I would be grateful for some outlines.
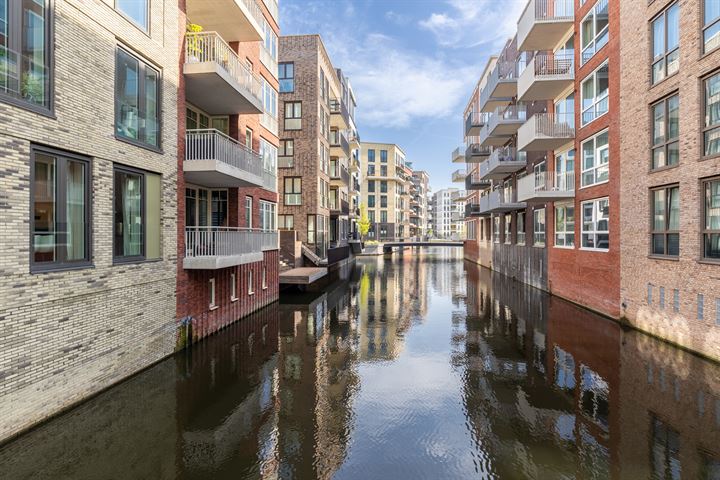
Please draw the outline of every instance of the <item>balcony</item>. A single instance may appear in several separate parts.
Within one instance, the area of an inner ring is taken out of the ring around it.
[[[331,126],[340,129],[349,129],[350,127],[349,113],[345,104],[338,100],[331,99],[329,107],[330,107],[331,119],[330,117]]]
[[[479,215],[488,215],[500,213],[504,213],[512,211],[526,208],[526,203],[518,201],[516,193],[513,189],[499,188],[480,198],[479,205]]]
[[[522,151],[517,151],[513,146],[495,149],[487,161],[480,165],[479,174],[480,178],[484,180],[502,180],[510,174],[524,169],[527,165],[526,152]]]
[[[488,118],[488,114],[486,113],[473,111],[468,113],[465,122],[465,136],[477,136],[479,133],[482,127],[486,122]]]
[[[331,156],[343,156],[346,158],[350,158],[350,148],[348,140],[342,132],[336,130],[332,130],[330,136],[330,152]]]
[[[335,202],[331,202],[330,205],[331,216],[348,215],[350,214],[349,202],[345,200],[340,200],[338,203],[337,199]]]
[[[183,68],[187,101],[213,115],[246,114],[259,114],[263,112],[261,81],[243,64],[236,54],[216,32],[186,33],[185,63]]]
[[[476,172],[467,176],[465,180],[465,189],[469,191],[470,190],[483,190],[491,187],[491,181],[480,177],[479,173]]]
[[[560,173],[552,172],[538,172],[533,175],[529,175],[518,180],[518,200],[530,203],[544,203],[565,200],[574,198],[575,182],[575,177],[574,172],[564,172]]]
[[[459,147],[452,151],[451,158],[453,163],[465,163],[465,153],[464,155],[465,148],[463,147]]]
[[[273,54],[273,52],[267,49],[264,43],[260,43],[260,61],[273,76],[277,80],[279,72],[278,67],[277,54]]]
[[[518,132],[518,149],[526,151],[544,151],[555,150],[574,140],[575,135],[574,120],[574,114],[570,113],[563,114],[545,113],[533,115],[525,124],[521,126]]]
[[[259,41],[264,40],[263,25],[263,14],[256,0],[187,0],[187,18],[196,24],[200,25],[207,31],[215,31],[228,41],[236,41],[240,42]]]
[[[504,107],[510,104],[513,98],[517,93],[517,68],[514,62],[498,62],[489,76],[486,83],[481,92],[479,105],[480,111],[488,113],[492,112],[498,108]]]
[[[510,106],[498,108],[490,117],[487,123],[483,128],[480,134],[480,145],[485,147],[494,146],[501,146],[507,143],[511,136],[515,134],[518,130],[525,122],[527,117],[525,105],[508,105]]]
[[[486,159],[491,153],[492,149],[487,146],[482,146],[478,143],[472,143],[465,149],[465,163],[480,163]]]
[[[518,22],[517,33],[518,51],[542,51],[554,48],[562,38],[574,28],[574,0],[529,0]]]
[[[231,187],[260,187],[276,192],[276,172],[265,168],[261,156],[235,140],[216,130],[187,130],[186,135],[185,159],[183,164],[184,176],[187,182],[214,188]]]
[[[518,83],[518,99],[524,101],[552,100],[574,84],[574,52],[553,54],[549,53],[538,53],[530,62],[520,76]]]
[[[464,183],[467,174],[465,170],[455,170],[457,171],[453,172],[451,178],[453,183]]]
[[[466,203],[465,208],[465,218],[468,218],[481,216],[480,208],[480,204],[478,203]]]
[[[341,181],[343,185],[350,186],[350,176],[349,172],[346,167],[341,165],[339,166],[337,165],[333,168],[331,164],[330,173],[331,180],[336,181]]]
[[[185,255],[183,261],[183,268],[195,270],[214,270],[246,264],[263,260],[263,252],[278,249],[278,231],[268,231],[229,227],[218,227],[188,226],[185,230]]]

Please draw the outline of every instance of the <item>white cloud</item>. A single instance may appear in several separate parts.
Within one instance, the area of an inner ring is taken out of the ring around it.
[[[480,45],[501,46],[507,38],[512,37],[516,31],[517,21],[528,0],[447,0],[448,11],[433,13],[426,19],[419,22],[420,27],[429,31],[433,34],[440,45],[447,47],[472,47]]]

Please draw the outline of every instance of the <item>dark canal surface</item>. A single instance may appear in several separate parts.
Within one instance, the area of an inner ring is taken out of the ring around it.
[[[435,479],[498,478],[573,479],[720,478],[720,367],[641,334],[463,261],[459,250],[433,249],[388,259],[364,259],[321,294],[291,295],[181,354],[163,362],[0,449],[0,478],[5,479],[196,479]]]

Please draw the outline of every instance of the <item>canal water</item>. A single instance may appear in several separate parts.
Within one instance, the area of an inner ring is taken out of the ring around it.
[[[5,479],[394,479],[465,479],[469,478],[536,479],[720,479],[720,367],[692,355],[462,260],[460,250],[437,248],[385,258],[364,258],[320,293],[294,294],[142,373],[0,448],[0,478]]]

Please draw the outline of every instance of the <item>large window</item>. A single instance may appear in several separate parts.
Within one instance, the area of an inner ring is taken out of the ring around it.
[[[50,60],[52,52],[51,23],[51,14],[48,0],[0,0],[0,94],[12,100],[18,100],[25,104],[46,109],[51,109],[51,81]]]
[[[575,230],[574,205],[570,203],[571,204],[556,204],[555,209],[555,247],[574,247]]]
[[[581,186],[584,187],[608,181],[609,175],[609,158],[608,131],[606,130],[598,134],[582,143],[582,169]]]
[[[91,223],[90,210],[90,162],[86,159],[39,148],[32,151],[31,189],[32,194],[31,219],[31,264],[34,271],[71,267],[89,264],[91,260],[90,251],[91,247],[90,238]]]
[[[376,199],[375,195],[368,195],[367,197],[368,203],[368,207],[371,208],[375,208],[376,204]]]
[[[654,84],[675,73],[679,70],[679,63],[680,59],[679,50],[679,26],[680,10],[679,3],[676,2],[656,17],[652,22],[651,28],[652,38],[652,83]]]
[[[276,203],[260,200],[260,229],[266,231],[273,231],[277,230],[276,219]]]
[[[582,113],[581,117],[583,126],[591,122],[597,118],[607,113],[608,109],[609,79],[608,75],[609,71],[607,61],[595,71],[583,80],[581,87],[581,105]]]
[[[500,216],[496,214],[493,218],[493,242],[496,243],[500,243],[500,233],[501,229],[500,224]]]
[[[388,182],[384,180],[380,181],[380,192],[383,193],[387,193],[388,191]]]
[[[301,119],[302,115],[302,103],[298,101],[294,102],[285,102],[284,106],[284,110],[285,130],[300,130],[302,127]]]
[[[227,226],[228,222],[228,191],[225,189],[215,189],[211,190],[203,188],[187,187],[186,191],[185,222],[186,226]],[[246,213],[248,210],[247,204],[249,199],[252,206],[252,197],[246,197]],[[246,224],[249,225],[249,221],[246,215]],[[249,210],[253,210],[251,206]]]
[[[367,152],[367,158],[369,163],[375,162],[375,150],[373,149],[369,149]]]
[[[280,146],[278,154],[278,167],[283,168],[292,168],[294,165],[294,140],[290,139],[284,139],[280,141]]]
[[[518,212],[516,222],[516,243],[519,245],[525,245],[526,241],[526,233],[525,216],[525,212]]]
[[[302,205],[302,177],[284,177],[284,205]]]
[[[582,48],[581,60],[582,64],[586,63],[599,50],[608,43],[608,0],[599,0],[596,4],[588,13],[581,23],[581,50]]]
[[[720,2],[717,0],[704,0],[704,20],[703,25],[704,51],[708,52],[720,46]]]
[[[533,246],[545,246],[546,240],[546,229],[545,208],[543,208],[534,210],[533,215],[534,222],[533,235]]]
[[[289,93],[294,91],[294,81],[295,77],[294,72],[294,62],[289,62],[285,63],[279,63],[279,89],[280,93]]]
[[[149,0],[115,0],[116,8],[144,30],[147,31],[149,23],[148,21],[149,17]]]
[[[679,186],[672,186],[651,190],[652,224],[651,239],[651,253],[655,255],[679,256],[679,221],[680,211]]]
[[[116,166],[114,170],[113,214],[114,218],[114,257],[116,262],[137,261],[156,258],[160,258],[160,230],[161,180],[160,175],[150,173],[126,167]]]
[[[512,240],[511,231],[511,214],[506,214],[504,217],[504,241],[506,244],[510,244]]]
[[[159,148],[160,136],[159,110],[160,86],[159,72],[123,49],[118,48],[116,55],[115,118],[116,135],[133,143]]]
[[[278,230],[294,230],[294,216],[291,214],[286,214],[284,215],[278,215]]]
[[[380,198],[380,207],[383,208],[387,208],[388,204],[387,197],[387,195],[381,195]]]
[[[581,204],[582,210],[582,248],[586,249],[607,251],[609,248],[609,200],[606,198],[584,202]]]
[[[704,187],[705,192],[704,213],[704,229],[703,233],[704,253],[704,257],[709,259],[720,260],[720,178],[705,182]]]
[[[652,168],[655,169],[678,164],[679,158],[679,95],[674,95],[659,102],[652,106],[653,128],[653,135]]]
[[[380,150],[380,159],[381,163],[387,163],[388,157],[387,152],[388,154],[387,150]]]
[[[705,112],[704,133],[704,154],[708,156],[720,154],[720,72],[704,80],[705,101],[704,108]]]
[[[380,222],[383,223],[387,223],[388,221],[388,212],[385,210],[381,210],[380,213]]]

